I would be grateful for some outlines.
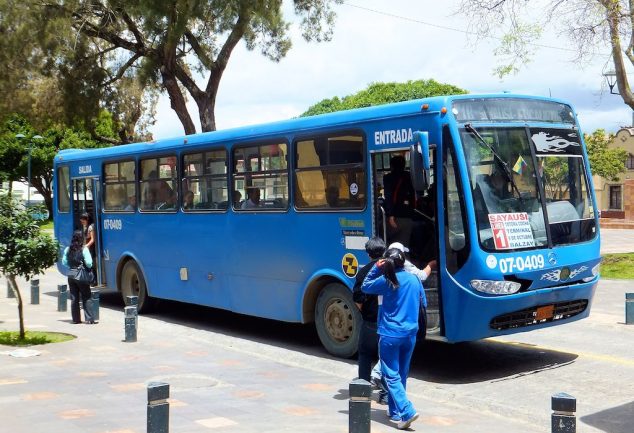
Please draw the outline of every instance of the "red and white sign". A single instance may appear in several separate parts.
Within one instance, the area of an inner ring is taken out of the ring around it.
[[[511,213],[489,214],[488,217],[492,230],[496,250],[523,248],[535,246],[535,243],[527,213],[522,212],[520,213]]]

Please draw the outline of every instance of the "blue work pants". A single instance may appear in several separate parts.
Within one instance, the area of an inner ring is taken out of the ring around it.
[[[412,404],[406,396],[406,383],[412,355],[416,341],[416,334],[404,337],[396,337],[380,336],[379,349],[383,379],[386,384],[388,392],[388,410],[390,416],[396,416],[404,420],[410,419],[416,412]]]

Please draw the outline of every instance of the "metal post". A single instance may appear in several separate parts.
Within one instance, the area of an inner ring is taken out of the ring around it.
[[[68,296],[67,285],[63,284],[64,285],[58,285],[58,312],[66,312],[67,310],[67,302]]]
[[[169,397],[169,384],[161,382],[150,382],[147,389],[148,394],[147,417],[147,433],[169,433],[169,404],[167,400]]]
[[[137,315],[137,306],[126,306],[124,310],[125,336],[125,342],[137,342],[137,323],[136,319]]]
[[[564,393],[559,393],[552,396],[551,400],[551,404],[553,412],[551,418],[551,425],[552,433],[576,433],[576,420],[575,416],[576,408],[576,399],[571,395]]]
[[[31,289],[31,304],[38,305],[39,303],[39,279],[31,279],[30,287]]]
[[[371,394],[372,392],[370,383],[362,379],[356,379],[349,383],[349,394],[350,398],[349,403],[349,433],[370,433],[370,426]]]
[[[7,280],[7,298],[15,298],[15,294],[11,287],[9,280]]]
[[[27,198],[27,211],[30,212],[30,200],[31,178],[31,162],[32,144],[32,140],[29,140],[28,159],[28,166],[27,170],[28,172],[27,176],[28,176]]]
[[[634,293],[626,293],[625,296],[626,296],[625,307],[625,323],[628,324],[634,324]]]
[[[99,319],[99,311],[100,293],[99,289],[91,289],[92,306],[93,310],[93,319],[96,321],[100,320]]]

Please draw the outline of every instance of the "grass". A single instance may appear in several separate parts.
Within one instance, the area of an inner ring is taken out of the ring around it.
[[[52,332],[34,331],[25,331],[25,340],[19,340],[19,331],[0,331],[0,345],[15,346],[28,346],[64,342],[77,338],[74,336],[69,334]]]
[[[634,253],[625,253],[621,254],[607,254],[603,256],[603,260],[600,267],[600,273],[602,278],[615,279],[634,279]]]
[[[46,220],[38,222],[38,226],[39,225],[41,230],[49,229],[51,230],[54,228],[52,219],[48,220]]]

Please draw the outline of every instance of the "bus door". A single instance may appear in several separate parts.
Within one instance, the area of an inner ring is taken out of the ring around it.
[[[100,197],[100,183],[98,178],[79,178],[73,180],[73,216],[74,230],[81,229],[80,216],[84,213],[91,215],[91,222],[94,223],[96,239],[95,245],[96,259],[93,265],[96,267],[97,283],[99,285],[105,284],[104,266],[102,262],[101,245],[101,211],[100,200],[94,198]]]
[[[378,236],[385,240],[387,246],[396,241],[403,243],[409,249],[408,258],[413,264],[422,269],[432,260],[437,260],[439,254],[436,218],[437,205],[436,196],[437,185],[435,167],[436,151],[432,150],[430,155],[432,163],[430,174],[430,188],[426,191],[415,191],[413,200],[408,200],[409,211],[399,218],[403,225],[409,225],[405,236],[397,234],[386,213],[386,207],[385,176],[393,170],[392,164],[396,162],[396,158],[405,158],[405,171],[409,177],[409,150],[389,150],[389,151],[373,153],[372,158],[374,226],[374,235]],[[424,284],[428,304],[426,322],[427,335],[440,335],[440,313],[438,292],[439,286],[436,270],[427,279]],[[396,188],[403,188],[403,185],[396,182]],[[394,193],[387,193],[388,197],[394,197]]]

